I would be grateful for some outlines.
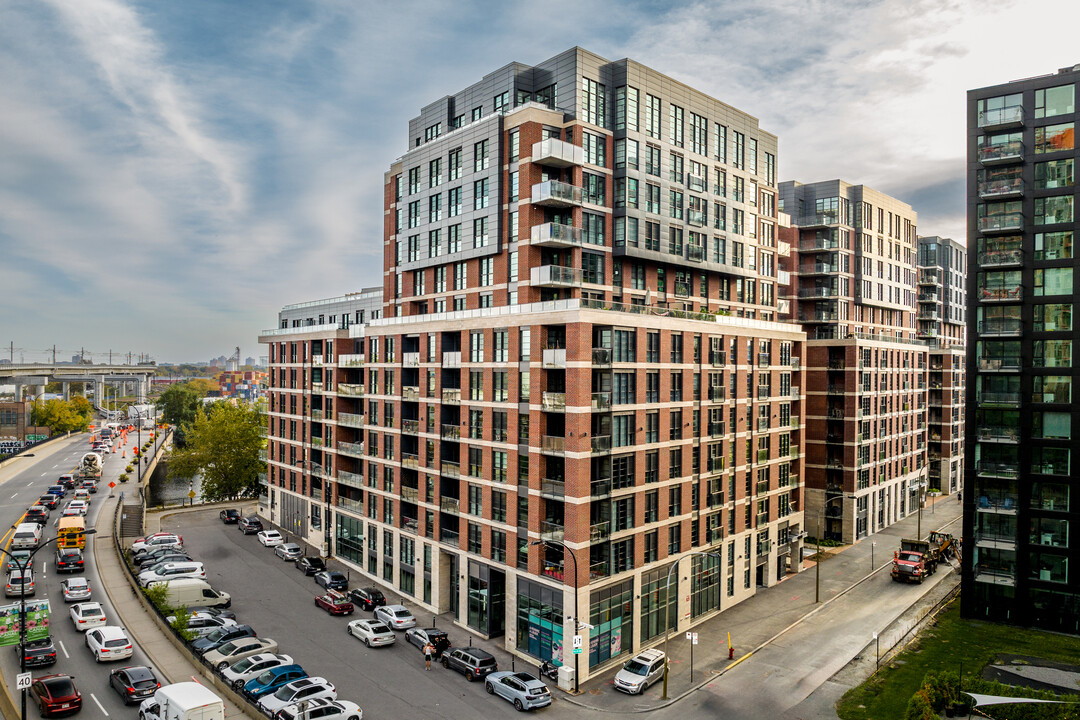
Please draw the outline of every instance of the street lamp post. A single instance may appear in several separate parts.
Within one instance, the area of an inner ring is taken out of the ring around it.
[[[32,569],[33,559],[38,551],[58,540],[60,536],[56,536],[38,545],[25,559],[21,561],[10,554],[7,549],[0,547],[0,552],[10,560],[20,571],[20,576],[25,580],[27,570]],[[25,651],[26,637],[26,596],[24,591],[20,598],[19,627],[20,673],[26,673],[26,655]],[[26,719],[26,690],[24,687],[21,691],[21,718]],[[84,536],[96,534],[96,529],[92,528],[84,531]]]
[[[575,638],[579,633],[580,620],[578,612],[578,589],[577,585],[578,577],[578,570],[576,562],[576,554],[564,542],[556,540],[541,540],[531,541],[529,545],[552,545],[561,547],[569,556],[573,562],[574,572],[574,581],[573,585],[574,599],[574,634]],[[578,653],[573,653],[574,657],[574,684],[573,691],[576,695],[578,691],[579,676],[578,671]]]
[[[705,556],[712,557],[720,563],[721,557],[718,553],[700,552],[692,552],[677,558],[669,569],[665,586],[665,630],[664,649],[665,661],[663,683],[663,692],[662,699],[668,699],[668,678],[669,672],[668,641],[670,634],[670,605],[671,601],[670,588],[670,584],[673,571],[677,568],[679,561],[685,557],[696,556]],[[676,612],[678,607],[678,601],[676,597]]]

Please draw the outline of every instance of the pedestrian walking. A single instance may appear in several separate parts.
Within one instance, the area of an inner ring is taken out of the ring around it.
[[[962,503],[962,493],[959,489],[957,492],[957,495],[958,503]]]
[[[434,646],[429,642],[424,645],[423,651],[425,658],[425,670],[431,670],[432,660],[435,650]]]

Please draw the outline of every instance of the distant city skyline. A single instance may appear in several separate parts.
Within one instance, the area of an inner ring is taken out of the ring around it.
[[[210,1],[198,5],[94,0],[15,0],[0,9],[0,141],[6,149],[0,182],[0,286],[5,287],[0,357],[40,361],[86,353],[94,360],[145,353],[160,362],[195,362],[240,348],[257,357],[256,336],[273,325],[282,304],[352,292],[381,282],[383,171],[406,148],[405,123],[449,88],[463,86],[510,62],[534,63],[577,44],[612,59],[630,56],[760,119],[762,129],[779,136],[779,178],[812,181],[836,177],[873,186],[910,204],[919,215],[921,234],[965,239],[965,92],[972,87],[1046,73],[1080,62],[1080,52],[1034,41],[1047,17],[1064,26],[1080,18],[1075,2],[1048,0],[1031,13],[1018,3],[843,1],[810,4],[741,0],[727,2],[455,3],[407,2],[373,7],[367,4]],[[272,280],[287,270],[293,295],[281,297]]]

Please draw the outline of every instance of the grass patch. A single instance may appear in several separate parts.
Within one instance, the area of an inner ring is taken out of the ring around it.
[[[837,713],[842,720],[903,720],[910,699],[920,687],[928,671],[959,671],[962,663],[964,678],[978,677],[985,666],[1001,653],[1025,655],[1066,663],[1076,663],[1080,655],[1080,638],[978,620],[961,619],[958,599],[938,616],[936,624],[923,631],[909,647],[859,686],[848,691],[837,704]]]

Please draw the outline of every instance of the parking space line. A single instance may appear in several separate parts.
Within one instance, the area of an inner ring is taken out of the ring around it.
[[[58,641],[58,643],[61,649],[64,654],[66,659],[70,659],[70,656],[67,651],[62,641]]]
[[[109,717],[109,713],[105,709],[100,702],[92,692],[90,696],[94,701],[97,705],[103,714],[107,717]]]

